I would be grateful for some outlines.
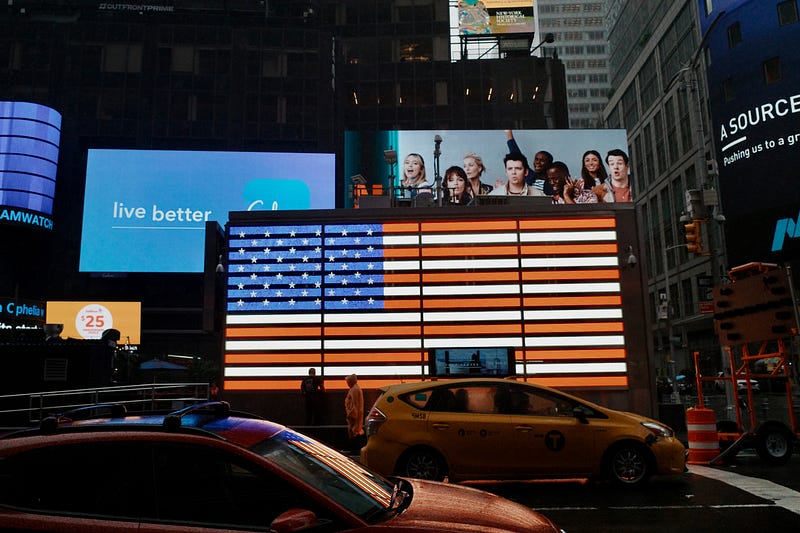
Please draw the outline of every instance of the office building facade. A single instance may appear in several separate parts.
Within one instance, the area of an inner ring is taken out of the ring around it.
[[[713,175],[709,174],[706,161],[714,157],[709,125],[704,56],[701,50],[701,36],[696,2],[691,0],[669,3],[653,0],[639,1],[613,1],[609,3],[609,36],[612,95],[604,112],[606,126],[627,128],[630,153],[633,193],[640,210],[644,240],[639,254],[646,263],[650,307],[648,313],[653,325],[656,366],[663,377],[693,370],[692,354],[696,350],[719,365],[719,348],[714,331],[710,304],[712,287],[722,281],[726,268],[721,212],[717,206],[718,186]],[[702,243],[702,254],[688,254],[683,228],[694,219],[699,220]]]
[[[555,38],[553,44],[542,45],[543,54],[560,58],[565,65],[570,128],[595,128],[603,126],[602,112],[607,102],[611,86],[609,76],[608,56],[609,52],[609,37],[606,21],[607,3],[603,1],[581,0],[542,0],[537,2],[539,37],[551,32]]]

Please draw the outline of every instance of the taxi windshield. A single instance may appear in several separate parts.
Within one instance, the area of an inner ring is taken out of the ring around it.
[[[289,430],[284,431],[252,447],[252,451],[259,454],[327,495],[347,509],[365,519],[376,515],[390,507],[395,484],[366,469],[362,465],[335,451],[309,438]]]

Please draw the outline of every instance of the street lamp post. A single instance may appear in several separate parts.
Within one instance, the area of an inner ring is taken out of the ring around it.
[[[671,383],[671,403],[680,403],[680,398],[678,393],[676,380],[675,357],[673,341],[673,330],[671,316],[671,301],[670,290],[669,267],[667,263],[667,251],[685,247],[685,243],[662,248],[662,256],[664,268],[665,280],[665,295],[666,317],[669,352],[668,370]]]

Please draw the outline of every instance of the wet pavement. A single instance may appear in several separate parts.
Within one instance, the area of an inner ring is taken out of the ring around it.
[[[607,483],[596,483],[585,480],[491,483],[476,483],[470,485],[504,496],[540,511],[569,533],[580,532],[667,532],[684,531],[716,533],[723,531],[727,533],[762,531],[800,531],[800,454],[795,454],[787,465],[778,467],[765,465],[755,453],[744,451],[738,455],[734,464],[722,466],[690,465],[688,474],[656,477],[640,488],[630,489]]]

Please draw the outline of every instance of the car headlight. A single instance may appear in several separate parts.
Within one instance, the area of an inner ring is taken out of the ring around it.
[[[657,437],[665,438],[674,436],[674,432],[668,427],[654,422],[644,421],[640,423]]]

